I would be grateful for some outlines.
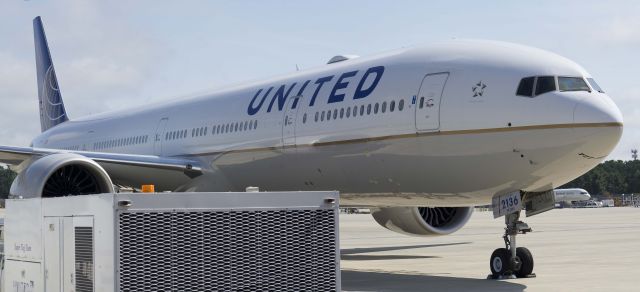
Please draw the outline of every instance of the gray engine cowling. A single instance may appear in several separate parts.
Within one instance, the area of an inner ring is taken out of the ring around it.
[[[31,162],[21,171],[13,182],[10,189],[10,195],[15,198],[52,197],[93,194],[114,192],[112,181],[104,169],[98,164],[92,160],[80,155],[71,153],[56,153],[39,158]]]
[[[473,212],[473,207],[389,207],[387,208],[372,208],[371,213],[378,224],[392,231],[404,234],[416,236],[434,236],[451,234],[464,226],[467,222]]]

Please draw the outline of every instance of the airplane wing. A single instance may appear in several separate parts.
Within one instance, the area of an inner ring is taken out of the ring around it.
[[[12,166],[12,169],[21,170],[18,166],[25,161],[32,158],[36,158],[56,153],[72,153],[84,156],[93,160],[102,166],[112,178],[116,184],[119,181],[128,181],[130,177],[136,170],[157,171],[167,174],[186,176],[185,179],[190,178],[194,178],[202,174],[202,168],[198,161],[180,158],[171,158],[148,155],[122,154],[101,152],[75,151],[55,149],[26,147],[0,146],[0,163],[4,163]]]

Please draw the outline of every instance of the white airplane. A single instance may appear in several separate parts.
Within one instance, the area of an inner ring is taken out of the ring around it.
[[[554,192],[556,202],[562,202],[583,201],[590,200],[591,198],[590,194],[586,190],[578,188],[570,188],[568,189],[555,189]]]
[[[336,56],[325,66],[220,90],[207,95],[129,110],[112,112],[71,120],[65,110],[40,17],[34,20],[38,88],[42,133],[34,138],[30,147],[0,146],[0,162],[10,164],[19,174],[11,187],[11,196],[46,197],[112,192],[114,184],[139,188],[143,184],[154,184],[157,191],[242,191],[250,185],[269,191],[340,190],[342,206],[369,206],[377,223],[399,233],[424,236],[449,234],[461,228],[469,218],[474,206],[489,204],[494,196],[512,192],[530,193],[547,192],[585,173],[604,159],[618,143],[623,129],[622,114],[585,69],[570,60],[543,50],[503,42],[459,40],[392,51],[369,57]],[[529,251],[509,242],[505,233],[506,248],[496,250],[491,259],[491,271],[496,275],[512,272],[519,276],[531,274],[533,261]],[[516,226],[519,216],[507,216],[507,226]]]

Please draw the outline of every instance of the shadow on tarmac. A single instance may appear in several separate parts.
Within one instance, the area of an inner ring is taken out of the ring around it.
[[[501,281],[481,279],[447,277],[439,276],[402,274],[386,273],[378,271],[359,271],[343,270],[341,274],[342,276],[342,287],[343,291],[393,291],[397,292],[420,291],[445,291],[449,292],[464,291],[499,291],[520,292],[527,288],[525,285]]]
[[[457,242],[455,243],[433,244],[421,245],[399,246],[378,247],[368,248],[341,249],[341,255],[351,255],[356,254],[376,252],[393,251],[411,249],[425,248],[434,247],[449,246],[458,245],[471,244],[471,242]]]

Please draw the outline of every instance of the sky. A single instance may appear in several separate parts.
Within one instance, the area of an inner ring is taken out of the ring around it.
[[[38,112],[32,21],[35,16],[42,16],[66,109],[71,119],[106,111],[129,108],[178,98],[252,80],[258,80],[294,71],[323,65],[335,54],[352,54],[364,56],[399,48],[458,38],[498,40],[523,44],[551,51],[566,57],[585,67],[622,110],[625,124],[624,133],[618,146],[608,159],[631,159],[630,149],[640,148],[640,32],[640,1],[335,1],[331,0],[315,1],[182,1],[0,0],[0,126],[0,145],[26,146],[40,131]]]

